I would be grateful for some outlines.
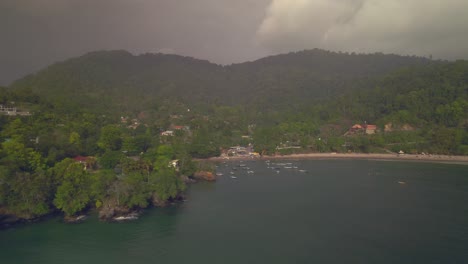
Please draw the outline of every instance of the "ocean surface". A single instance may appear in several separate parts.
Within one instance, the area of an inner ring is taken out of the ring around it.
[[[468,263],[468,166],[409,162],[332,160],[306,160],[302,161],[253,161],[220,163],[217,171],[224,174],[216,183],[199,183],[188,187],[187,201],[162,209],[149,209],[136,221],[121,223],[100,223],[94,214],[81,224],[65,224],[59,217],[0,231],[0,263],[68,263],[98,264],[143,263],[428,263]]]

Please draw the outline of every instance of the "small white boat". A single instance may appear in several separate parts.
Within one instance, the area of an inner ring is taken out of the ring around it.
[[[218,172],[217,174],[216,172],[216,176],[223,176],[223,173]]]
[[[298,172],[306,173],[307,171],[308,170],[301,169],[297,171],[300,171]]]
[[[229,176],[233,179],[237,179],[237,177],[232,175],[233,176]]]

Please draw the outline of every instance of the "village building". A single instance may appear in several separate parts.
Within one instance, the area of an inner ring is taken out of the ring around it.
[[[96,163],[96,161],[94,157],[88,156],[90,157],[81,156],[77,156],[73,158],[74,161],[78,163],[83,164],[84,168],[84,170],[90,169],[94,169],[92,168],[95,167]]]
[[[377,131],[377,127],[376,125],[368,124],[362,124],[364,125],[358,124],[354,124],[344,135],[344,136],[361,135],[365,134],[370,135],[375,134]]]
[[[365,127],[365,133],[369,135],[374,134],[376,133],[377,127],[378,126],[374,125],[367,124]]]
[[[251,155],[252,151],[252,145],[251,147],[250,143],[248,147],[238,146],[234,146],[229,148],[226,153],[229,156],[247,156]]]
[[[228,155],[231,156],[243,156],[248,154],[247,149],[245,147],[237,146],[233,146],[235,147],[230,147],[230,149],[228,151]]]
[[[164,136],[174,136],[174,131],[170,130],[168,130],[161,132],[161,134],[159,135]]]
[[[129,128],[136,129],[140,124],[141,123],[137,120],[139,119],[133,119],[132,118],[131,123],[128,127]]]
[[[15,107],[11,107],[2,105],[0,105],[0,113],[4,115],[13,116],[19,115],[20,116],[29,116],[32,114],[28,111],[17,111],[19,110]]]

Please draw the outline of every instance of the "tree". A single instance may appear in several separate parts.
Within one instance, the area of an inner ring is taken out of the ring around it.
[[[73,145],[73,144],[75,145],[79,145],[80,143],[80,135],[76,132],[72,132],[70,135],[69,139],[69,143]]]
[[[162,157],[166,159],[170,160],[172,159],[174,155],[174,151],[172,147],[173,146],[167,145],[162,145],[158,147],[157,152],[158,157]]]
[[[15,139],[13,139],[2,143],[2,151],[5,156],[1,161],[4,164],[11,168],[23,171],[32,172],[39,168],[44,168],[44,164],[41,155],[35,151],[31,148],[27,148],[24,144],[19,142]]]
[[[101,149],[114,151],[120,149],[122,144],[122,134],[119,127],[118,127],[114,125],[107,125],[101,128],[101,133],[99,138],[98,145]]]
[[[0,177],[8,181],[6,188],[5,198],[4,199],[8,209],[21,217],[28,219],[47,214],[50,210],[49,204],[53,191],[51,187],[51,181],[50,179],[43,170],[39,170],[33,173],[25,172],[15,172],[12,177],[5,178],[5,175],[1,176]],[[2,199],[0,197],[0,205]]]
[[[98,160],[99,165],[103,168],[106,169],[113,169],[118,165],[120,161],[124,156],[121,152],[117,151],[115,151],[107,150]]]
[[[111,170],[100,170],[91,175],[91,183],[90,187],[91,191],[91,196],[94,200],[97,208],[99,207],[106,198],[111,195],[112,186],[117,180],[115,173]]]
[[[164,201],[168,200],[172,198],[176,198],[180,192],[184,191],[186,187],[182,180],[177,176],[175,171],[173,168],[169,168],[166,162],[168,160],[158,160],[155,165],[155,170],[150,174],[149,183],[154,194],[158,199]]]
[[[58,187],[56,195],[54,200],[54,204],[57,208],[62,210],[67,216],[71,216],[82,210],[89,204],[90,200],[91,192],[90,183],[91,183],[89,174],[85,171],[83,165],[78,163],[71,163],[67,168],[63,177],[63,181],[59,187]]]
[[[149,205],[148,201],[151,195],[147,182],[147,178],[140,172],[134,171],[124,176],[120,182],[119,190],[119,203],[124,205],[130,208],[138,207],[145,208]]]

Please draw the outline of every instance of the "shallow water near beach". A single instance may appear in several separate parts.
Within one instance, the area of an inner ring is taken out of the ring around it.
[[[332,160],[275,161],[268,163],[264,161],[227,162],[218,164],[218,172],[223,174],[216,183],[199,183],[189,187],[186,202],[168,208],[147,210],[138,220],[124,223],[100,223],[94,215],[81,224],[64,224],[58,217],[35,224],[25,225],[0,231],[0,263],[114,263],[360,263],[468,263],[468,166],[409,162]]]

